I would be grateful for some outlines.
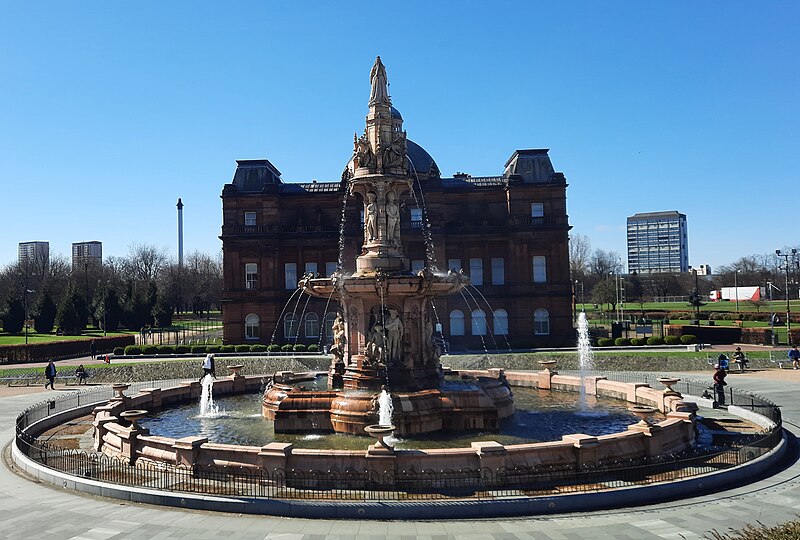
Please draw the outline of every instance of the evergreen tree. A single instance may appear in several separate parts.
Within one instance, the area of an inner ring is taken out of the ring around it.
[[[3,327],[5,332],[11,334],[17,334],[21,332],[25,323],[24,303],[17,297],[11,297],[6,300],[6,308],[3,317]]]
[[[55,321],[60,330],[67,335],[79,335],[86,325],[86,319],[81,317],[78,306],[80,302],[79,296],[71,286],[64,296],[58,307]]]
[[[173,309],[165,297],[160,296],[152,310],[152,314],[157,327],[168,327],[172,325],[172,321]]]
[[[34,308],[34,327],[37,333],[46,334],[52,332],[57,311],[57,307],[48,291],[44,291],[39,297]]]
[[[105,331],[114,331],[118,329],[123,316],[123,310],[120,304],[115,290],[109,288],[104,291],[102,295],[98,296],[95,306],[94,312],[94,316],[97,320],[100,327]]]

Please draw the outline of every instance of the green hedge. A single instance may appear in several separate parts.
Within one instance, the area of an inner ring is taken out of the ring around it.
[[[204,345],[194,345],[190,347],[190,352],[193,354],[202,354],[207,352],[207,347]]]
[[[309,352],[319,352],[319,346],[316,344],[309,344],[307,350]]]
[[[115,347],[124,347],[135,343],[135,336],[130,334],[121,336],[93,337],[92,339],[76,340],[72,339],[40,343],[8,345],[0,345],[0,363],[14,363],[35,362],[89,356],[91,341],[95,342],[97,353],[104,354],[112,352]]]
[[[647,338],[647,345],[664,345],[665,343],[664,339],[660,337],[654,336]]]
[[[631,341],[627,338],[619,337],[614,340],[614,345],[617,346],[629,346],[631,345]]]
[[[297,344],[293,346],[293,351],[296,352],[306,352],[306,345],[304,344]]]
[[[235,348],[235,352],[250,352],[250,345],[240,344],[242,345],[236,345]]]
[[[155,345],[146,345],[142,347],[141,346],[142,353],[145,354],[150,355],[154,355],[159,353],[159,346]]]
[[[221,350],[221,346],[219,345],[209,345],[207,346],[206,347],[206,351],[209,353],[217,353],[222,352]]]
[[[127,355],[138,355],[142,354],[142,348],[138,345],[129,345],[124,348],[124,354]]]
[[[599,338],[597,342],[598,346],[601,347],[606,347],[611,346],[614,342],[614,340],[610,338]]]
[[[178,354],[186,354],[190,352],[190,347],[186,345],[176,345],[175,348],[175,353]]]
[[[234,345],[222,345],[219,352],[224,353],[231,353],[236,351],[236,349]]]
[[[115,347],[113,350],[113,354],[117,356],[120,356],[124,354],[124,347]]]
[[[291,344],[285,344],[279,349],[283,352],[292,352],[293,350],[293,345]]]
[[[681,336],[680,337],[680,341],[681,343],[686,345],[693,344],[697,343],[697,338],[695,335],[689,334],[685,334]]]
[[[281,346],[276,344],[272,344],[267,347],[268,352],[280,352],[281,350]]]
[[[664,340],[665,344],[670,345],[677,345],[681,344],[681,338],[677,336],[669,335],[664,337]]]
[[[261,352],[266,352],[267,350],[267,346],[262,344],[255,344],[251,346],[250,347],[250,352],[258,353]]]

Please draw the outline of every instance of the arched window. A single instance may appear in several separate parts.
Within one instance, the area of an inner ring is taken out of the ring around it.
[[[464,319],[464,315],[462,311],[458,310],[453,310],[450,314],[450,336],[462,336],[465,334]]]
[[[336,318],[336,312],[329,312],[325,315],[324,322],[324,336],[330,341],[333,337],[333,329],[332,331],[333,324]]]
[[[308,313],[305,317],[305,337],[310,338],[315,338],[319,337],[319,317],[314,313]]]
[[[534,313],[534,325],[535,335],[549,335],[550,331],[549,324],[549,313],[546,309],[542,308],[537,308]]]
[[[245,339],[259,339],[259,316],[253,313],[249,313],[245,318]]]
[[[476,335],[481,336],[486,335],[487,331],[487,324],[485,312],[479,309],[472,311],[471,318],[472,316],[471,325],[472,335]]]
[[[295,339],[298,333],[299,317],[292,313],[290,313],[285,316],[284,321],[284,338],[288,340],[289,339]]]
[[[505,309],[498,309],[494,311],[494,318],[493,322],[494,334],[503,336],[508,335],[508,315]]]

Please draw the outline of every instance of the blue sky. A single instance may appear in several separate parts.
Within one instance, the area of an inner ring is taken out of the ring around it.
[[[285,181],[337,180],[351,152],[353,132],[362,130],[369,91],[368,74],[377,53],[387,66],[393,103],[403,114],[409,137],[428,150],[446,176],[460,170],[475,175],[501,174],[506,159],[518,148],[548,148],[555,167],[568,177],[568,211],[574,232],[590,237],[593,247],[625,253],[625,218],[635,212],[678,210],[688,215],[690,264],[728,264],[740,257],[798,245],[800,144],[800,2],[461,2],[457,4],[406,1],[384,4],[315,2],[13,2],[0,0],[0,231],[0,266],[15,261],[18,241],[49,240],[52,253],[69,254],[71,241],[102,240],[105,255],[124,255],[132,242],[157,244],[176,252],[175,202],[181,196],[185,205],[185,249],[215,253],[220,249],[221,189],[232,178],[236,159],[266,157],[280,169]]]

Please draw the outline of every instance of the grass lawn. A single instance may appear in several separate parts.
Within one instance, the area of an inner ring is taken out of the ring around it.
[[[635,302],[626,302],[625,307],[626,312],[638,313],[642,311],[674,311],[691,312],[694,308],[687,302],[646,302],[642,304]],[[758,307],[749,301],[739,300],[739,312],[751,313],[758,312],[768,314],[772,312],[785,316],[786,300],[772,300],[772,311],[768,300]],[[736,312],[736,301],[708,302],[700,308],[700,312]],[[603,311],[609,308],[608,304],[604,304],[597,309],[594,308],[594,304],[586,303],[585,308],[587,313]],[[790,308],[793,313],[800,313],[800,300],[790,300]],[[584,305],[578,302],[578,310],[582,309]]]
[[[28,332],[28,343],[39,343],[63,341],[82,340],[87,340],[104,337],[102,330],[92,329],[78,336],[61,336],[54,334],[40,334],[32,332]],[[0,332],[0,345],[13,345],[25,343],[25,334],[11,335]],[[109,332],[106,337],[129,335],[134,332]]]

